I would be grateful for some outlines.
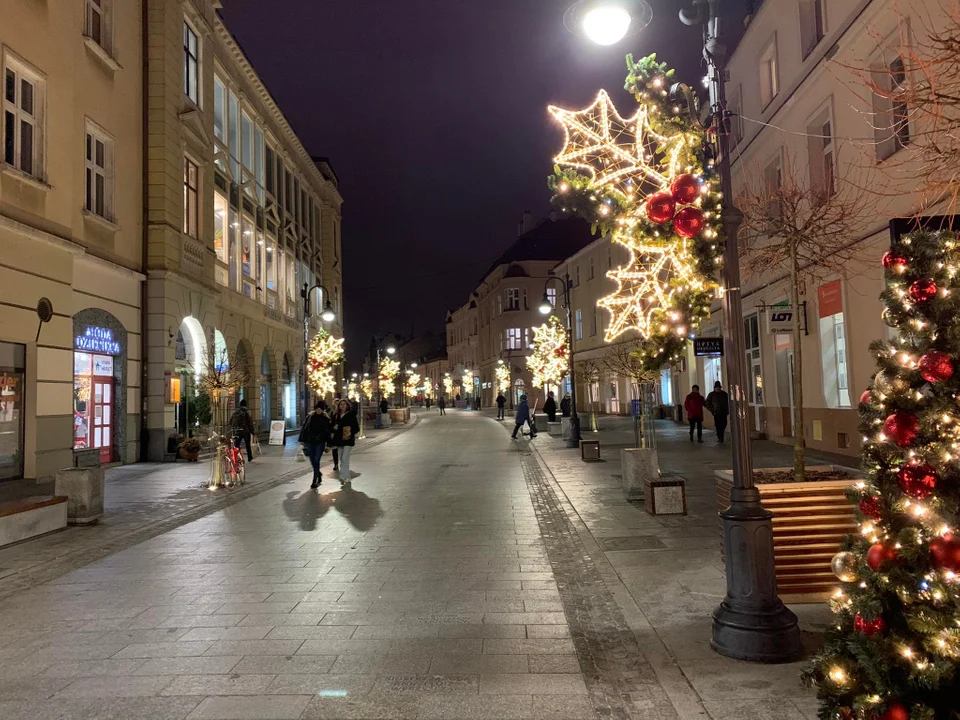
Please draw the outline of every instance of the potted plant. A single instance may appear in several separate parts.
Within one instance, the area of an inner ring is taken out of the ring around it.
[[[190,437],[183,440],[179,446],[179,453],[180,457],[188,461],[193,462],[197,462],[201,449],[201,445],[198,439]]]

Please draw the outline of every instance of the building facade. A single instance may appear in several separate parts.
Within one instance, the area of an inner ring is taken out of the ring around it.
[[[743,269],[743,304],[750,425],[755,434],[790,443],[795,402],[793,384],[798,348],[777,318],[783,310],[795,311],[804,319],[800,345],[805,434],[808,447],[853,455],[860,454],[857,403],[876,369],[868,345],[895,332],[882,322],[879,295],[886,287],[879,258],[889,246],[891,219],[937,213],[938,207],[922,208],[914,173],[910,171],[915,139],[925,133],[924,121],[907,107],[888,102],[873,89],[906,80],[902,43],[924,43],[923,33],[945,24],[950,8],[936,0],[923,0],[907,6],[888,0],[799,0],[795,2],[765,2],[755,11],[729,64],[729,108],[733,114],[730,140],[735,196],[761,182],[778,188],[791,181],[799,190],[829,188],[831,194],[846,183],[863,189],[858,200],[866,210],[859,225],[853,228],[841,247],[856,258],[832,263],[827,252],[821,267],[805,264],[800,273],[800,308],[790,306],[791,285],[787,267],[768,267],[762,274]],[[722,359],[694,357],[691,348],[682,365],[671,369],[680,398],[694,381],[707,388],[724,375]],[[724,331],[718,302],[700,334],[719,337]],[[741,243],[762,244],[766,238],[746,236]]]
[[[0,24],[0,61],[3,77],[0,172],[0,418],[0,499],[38,494],[37,485],[51,481],[58,470],[78,464],[132,462],[138,458],[140,435],[143,253],[141,3],[6,2]]]
[[[172,450],[172,437],[193,431],[200,411],[195,406],[206,377],[228,375],[245,378],[242,386],[206,394],[223,419],[237,401],[246,400],[262,431],[272,418],[296,425],[308,400],[303,390],[304,341],[322,325],[319,315],[328,299],[338,316],[330,330],[342,336],[341,200],[334,171],[326,159],[310,157],[217,13],[216,0],[147,0],[147,205],[146,210],[147,338],[146,424],[150,459],[161,459]],[[305,330],[302,292],[308,289],[311,315]],[[328,289],[328,298],[313,288],[319,284]]]

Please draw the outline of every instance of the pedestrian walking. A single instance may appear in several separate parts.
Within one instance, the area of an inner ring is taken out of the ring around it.
[[[505,407],[506,399],[501,391],[496,398],[497,412],[497,419],[501,420],[505,419]]]
[[[386,398],[382,398],[380,402],[380,409],[381,415],[388,413],[389,409],[389,404]]]
[[[560,408],[562,417],[570,417],[571,407],[571,400],[569,394],[565,394],[560,404]]]
[[[557,404],[555,400],[553,391],[549,391],[547,399],[543,406],[543,410],[547,415],[548,421],[552,423],[556,422]]]
[[[315,404],[314,411],[309,415],[304,424],[299,437],[299,441],[302,445],[304,454],[308,456],[313,468],[313,478],[310,488],[316,490],[322,482],[320,467],[321,460],[326,446],[330,439],[331,429],[330,420],[327,415],[325,403],[321,400]]]
[[[357,418],[346,401],[341,400],[338,405],[338,414],[332,428],[332,442],[339,450],[339,463],[340,471],[339,476],[341,483],[349,483],[351,479],[350,461],[359,427]]]
[[[690,428],[690,439],[693,443],[695,429],[697,436],[697,442],[703,443],[702,436],[703,412],[705,404],[705,400],[699,391],[699,386],[695,384],[692,387],[691,391],[686,397],[684,403],[684,408],[687,414]]]
[[[530,436],[532,440],[536,435],[536,429],[534,424],[532,418],[526,395],[521,395],[515,418],[515,428],[512,434],[512,439],[517,439],[517,435],[526,421],[530,429]]]
[[[716,434],[719,442],[724,443],[724,435],[728,420],[729,410],[729,398],[727,392],[723,389],[720,381],[715,381],[713,391],[708,394],[705,405],[712,414],[714,418]]]
[[[231,428],[235,431],[234,443],[236,448],[241,448],[241,443],[245,444],[248,462],[253,462],[252,443],[252,435],[254,428],[252,417],[249,412],[247,406],[247,402],[245,399],[240,401],[239,405],[231,416],[229,424]]]
[[[330,443],[333,461],[333,468],[332,473],[336,476],[339,472],[339,447]],[[339,416],[339,398],[335,400],[331,409],[330,418],[330,432],[332,433],[333,424]]]
[[[437,406],[439,410],[439,414],[442,416],[446,415],[445,411],[446,405],[445,396],[440,396],[437,402]]]

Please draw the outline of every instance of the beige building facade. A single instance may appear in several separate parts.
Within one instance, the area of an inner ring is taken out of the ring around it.
[[[143,255],[141,3],[51,2],[7,2],[0,14],[0,61],[3,91],[0,130],[0,382],[0,499],[38,494],[37,485],[51,481],[58,470],[79,464],[136,462],[140,436]],[[37,308],[43,300],[49,313],[48,322],[39,322]]]
[[[305,332],[302,292],[308,288],[311,308],[309,336],[322,326],[319,314],[328,300],[338,317],[327,329],[342,337],[341,199],[331,163],[308,153],[216,12],[216,0],[147,0],[148,73],[147,118],[147,358],[146,421],[150,459],[162,459],[175,449],[170,438],[195,430],[199,379],[212,371],[244,367],[248,382],[219,401],[226,416],[239,400],[246,400],[261,432],[275,419],[284,419],[291,428],[298,424],[305,401],[302,372]]]

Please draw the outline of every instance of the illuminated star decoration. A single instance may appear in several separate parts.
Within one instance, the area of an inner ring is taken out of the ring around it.
[[[360,383],[360,389],[364,396],[369,400],[374,398],[374,388],[373,381],[368,378],[364,378]]]
[[[348,382],[347,391],[347,398],[352,401],[360,401],[360,387],[358,383],[354,381]]]
[[[317,396],[322,398],[335,393],[337,389],[337,382],[334,376],[333,367],[344,359],[343,343],[345,339],[332,337],[326,330],[320,329],[315,335],[308,346],[307,361],[307,382]]]
[[[467,370],[462,374],[461,386],[461,390],[463,394],[473,393],[474,376],[471,370]]]
[[[505,395],[510,392],[511,376],[510,368],[506,365],[498,365],[495,372],[498,392]]]
[[[421,379],[420,375],[416,373],[410,373],[407,378],[406,387],[405,386],[406,393],[409,398],[414,398],[418,395],[418,390]]]
[[[556,316],[551,316],[544,325],[533,328],[534,334],[533,341],[531,346],[532,352],[527,358],[527,364],[532,373],[533,385],[541,388],[550,385],[559,385],[568,371],[569,365],[569,354],[566,330]]]
[[[443,377],[443,383],[444,391],[446,395],[451,395],[453,392],[453,382],[452,378],[448,377]]]
[[[400,365],[398,361],[386,357],[381,359],[379,371],[379,389],[382,397],[389,397],[395,393],[396,387],[393,381],[400,372]]]
[[[707,317],[722,246],[719,235],[720,196],[707,150],[709,145],[693,102],[671,100],[668,90],[674,72],[651,56],[636,62],[628,55],[627,89],[632,90],[641,107],[629,120],[619,114],[604,90],[587,109],[575,112],[550,106],[549,113],[562,124],[565,145],[555,159],[555,173],[550,182],[555,201],[563,210],[585,217],[616,243],[628,248],[628,262],[606,274],[617,284],[616,290],[597,303],[611,314],[604,333],[607,343],[632,330],[641,338],[640,358],[653,369],[678,358],[690,331]],[[670,210],[656,221],[648,215],[647,200],[654,193],[667,195]],[[693,214],[701,223],[692,234],[687,219]],[[675,183],[686,185],[675,192]]]

